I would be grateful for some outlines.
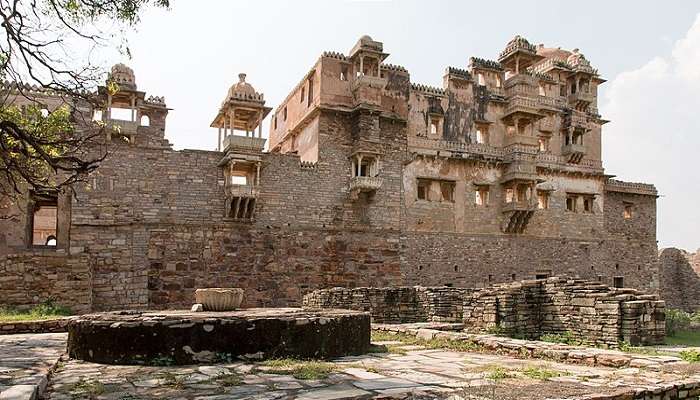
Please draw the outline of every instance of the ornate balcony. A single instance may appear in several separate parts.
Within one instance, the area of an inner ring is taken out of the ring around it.
[[[384,78],[368,75],[363,74],[355,77],[352,81],[352,90],[354,91],[361,87],[370,87],[376,89],[384,89],[388,81],[386,78]]]
[[[254,152],[262,152],[265,144],[266,140],[265,138],[261,138],[249,136],[228,135],[223,142],[224,147],[224,151],[231,151]]]
[[[533,201],[523,201],[521,202],[515,202],[505,203],[502,208],[502,212],[505,216],[502,225],[502,229],[504,233],[520,234],[523,233],[527,225],[537,209],[537,203]]]
[[[547,117],[540,120],[538,128],[539,128],[539,131],[546,132],[553,132],[555,129],[554,117]]]
[[[382,183],[382,178],[378,177],[356,176],[351,179],[350,184],[350,188],[351,192],[372,192],[376,191],[381,187]]]
[[[573,163],[576,164],[580,163],[582,159],[585,154],[585,146],[581,144],[567,144],[562,149],[562,155],[567,158],[569,163]]]
[[[505,203],[502,208],[502,212],[504,213],[516,211],[536,211],[538,206],[536,202],[528,201],[522,201],[518,202],[514,201],[509,203]]]
[[[255,187],[251,185],[229,185],[227,188],[227,194],[231,197],[244,197],[255,198],[258,196],[259,190]]]
[[[516,95],[509,98],[507,107],[503,118],[505,118],[515,114],[522,114],[526,116],[538,118],[542,117],[540,110],[540,105],[537,99],[533,97],[525,97],[520,95]]]
[[[258,194],[258,189],[251,185],[229,185],[226,189],[226,216],[238,220],[245,221],[249,221],[253,219],[255,215],[255,207]]]
[[[593,94],[581,91],[573,94],[568,95],[568,101],[569,105],[577,109],[586,109],[589,105],[595,101],[595,97]]]
[[[588,121],[588,117],[585,113],[581,112],[572,111],[571,113],[567,115],[564,119],[564,127],[567,128],[582,129],[586,131],[590,130],[592,127],[591,123]]]

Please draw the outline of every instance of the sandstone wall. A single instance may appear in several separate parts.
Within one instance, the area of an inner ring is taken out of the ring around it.
[[[689,312],[694,312],[700,310],[700,276],[697,269],[700,263],[697,263],[699,253],[689,253],[683,250],[672,248],[661,249],[659,254],[661,267],[661,289],[668,308],[679,309]]]
[[[379,323],[406,323],[430,321],[453,322],[461,321],[462,317],[463,297],[473,290],[464,288],[434,287],[420,287],[362,287],[350,289],[338,287],[327,289],[316,290],[305,295],[303,299],[303,306],[311,309],[338,308],[371,312],[372,321]]]
[[[624,339],[634,345],[663,343],[665,335],[665,322],[664,303],[655,295],[643,294],[633,289],[619,289],[593,282],[555,278],[544,280],[519,282],[496,286],[474,292],[470,297],[465,298],[464,321],[467,329],[483,330],[498,329],[510,335],[536,339],[545,334],[564,334],[569,332],[577,339],[592,345],[604,344],[614,346]]]

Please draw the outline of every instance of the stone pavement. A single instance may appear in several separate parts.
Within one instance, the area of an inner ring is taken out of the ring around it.
[[[45,383],[48,370],[55,366],[43,398],[50,400],[86,399],[97,400],[177,399],[198,400],[253,399],[303,399],[310,400],[360,398],[412,398],[421,399],[457,396],[474,399],[578,399],[597,400],[655,398],[694,398],[700,391],[700,365],[681,362],[667,362],[659,368],[594,366],[529,358],[523,358],[485,352],[456,352],[441,348],[433,349],[396,341],[375,342],[383,346],[366,355],[340,358],[320,365],[333,368],[323,376],[311,379],[258,362],[234,361],[210,365],[168,366],[122,366],[98,364],[64,358],[56,364],[59,356],[65,349],[66,334],[40,334],[34,335],[10,335],[0,338],[0,382],[5,386],[0,399],[30,399]]]
[[[60,356],[65,352],[67,333],[49,333],[47,334],[21,334],[0,336],[0,399],[4,400],[11,399],[34,399],[44,390],[47,384],[47,378],[50,370],[57,362]]]
[[[53,374],[46,398],[52,400],[65,400],[81,398],[113,400],[162,399],[222,400],[227,399],[292,399],[321,400],[357,398],[445,398],[452,395],[484,399],[490,398],[507,399],[607,399],[628,398],[647,389],[653,391],[672,381],[677,386],[685,382],[700,382],[700,372],[686,370],[672,371],[650,371],[638,368],[595,367],[510,357],[494,354],[455,352],[442,349],[428,349],[399,342],[378,342],[391,351],[336,359],[331,363],[337,370],[320,379],[306,380],[279,372],[271,373],[270,368],[260,363],[233,362],[213,365],[157,367],[153,366],[125,366],[103,365],[74,360],[67,361]],[[488,397],[498,392],[501,397]]]

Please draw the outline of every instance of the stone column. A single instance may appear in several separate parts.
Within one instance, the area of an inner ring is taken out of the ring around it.
[[[222,129],[220,126],[218,129],[218,138],[217,147],[217,151],[221,151],[222,137]]]
[[[135,113],[136,109],[135,102],[135,96],[136,95],[132,94],[130,99],[131,117],[131,121],[134,122],[135,120]]]

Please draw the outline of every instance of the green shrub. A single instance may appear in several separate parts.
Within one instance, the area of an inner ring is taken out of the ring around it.
[[[700,362],[700,353],[696,350],[685,350],[680,352],[680,357],[685,361],[691,363],[695,363]]]
[[[689,329],[691,320],[691,315],[688,313],[681,310],[674,309],[670,309],[666,311],[666,334],[669,336],[673,336],[680,331],[683,331]]]
[[[540,336],[539,340],[547,342],[555,343],[559,343],[571,345],[581,345],[582,343],[580,339],[576,338],[573,332],[567,331],[559,334],[544,334]]]

